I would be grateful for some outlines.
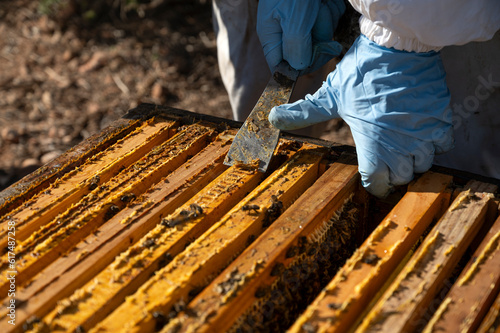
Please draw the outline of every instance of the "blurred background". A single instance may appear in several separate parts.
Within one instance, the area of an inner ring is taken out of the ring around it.
[[[143,102],[166,105],[195,112],[231,118],[230,105],[220,77],[217,64],[215,38],[212,26],[211,0],[0,0],[0,189],[8,186],[122,116],[128,110]],[[341,122],[332,122],[323,138],[349,144],[348,130]]]

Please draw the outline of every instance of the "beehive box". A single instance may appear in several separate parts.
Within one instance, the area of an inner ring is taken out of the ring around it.
[[[485,331],[499,331],[500,227],[495,181],[483,182],[448,173],[429,171],[385,200],[376,200],[361,188],[353,150],[323,141],[283,135],[268,173],[258,173],[252,165],[224,166],[222,161],[240,124],[229,121],[153,105],[140,105],[114,124],[0,193],[1,262],[0,291],[3,302],[0,326],[1,332],[155,332],[334,332]]]

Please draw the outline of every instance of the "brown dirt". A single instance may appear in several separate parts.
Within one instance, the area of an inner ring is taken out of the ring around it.
[[[87,25],[73,20],[72,13],[53,19],[39,12],[39,2],[27,0],[1,0],[0,5],[0,122],[0,190],[42,165],[123,115],[128,110],[143,102],[167,105],[183,109],[227,118],[231,117],[230,105],[219,75],[216,57],[216,47],[211,22],[211,1],[163,1],[167,4],[147,13],[144,18],[134,17],[109,19]],[[350,143],[348,131],[337,124],[331,124],[326,139]]]

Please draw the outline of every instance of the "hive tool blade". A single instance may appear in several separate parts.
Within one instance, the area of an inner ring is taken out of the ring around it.
[[[282,61],[276,68],[264,91],[248,117],[236,135],[223,163],[229,166],[237,164],[250,165],[256,165],[258,162],[258,171],[265,172],[268,167],[279,139],[280,131],[269,122],[268,117],[271,109],[275,106],[288,103],[296,81],[300,72],[292,68],[286,61]]]

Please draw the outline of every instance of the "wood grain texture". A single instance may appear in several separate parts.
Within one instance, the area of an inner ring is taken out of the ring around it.
[[[500,294],[499,294],[486,315],[477,331],[479,333],[500,333]]]
[[[282,263],[287,267],[293,260],[287,253],[292,248],[297,246],[300,238],[310,236],[323,226],[324,221],[329,219],[332,214],[342,206],[345,201],[353,195],[357,188],[359,179],[359,175],[353,159],[345,156],[335,163],[289,208],[254,242],[206,288],[191,302],[189,310],[200,315],[196,316],[185,315],[176,319],[164,328],[164,333],[171,329],[175,329],[179,332],[195,331],[200,332],[223,332],[227,330],[235,323],[236,319],[254,304],[257,300],[255,295],[260,286],[272,284],[277,278],[270,273],[277,263]],[[229,286],[223,289],[223,295],[219,286]]]
[[[214,275],[227,266],[235,256],[243,250],[248,243],[249,236],[255,238],[263,231],[270,212],[279,201],[286,208],[309,187],[318,178],[318,166],[326,150],[306,144],[286,163],[271,175],[206,232],[177,256],[166,267],[159,271],[97,327],[97,331],[117,332],[118,330],[129,332],[150,332],[154,330],[156,324],[155,313],[169,313],[171,308],[179,301],[188,302],[191,298],[188,293],[206,286]]]
[[[116,257],[112,264],[98,274],[95,278],[69,297],[67,302],[62,301],[60,307],[47,319],[47,323],[52,330],[59,329],[63,331],[75,329],[80,326],[87,330],[93,326],[122,303],[127,295],[133,294],[154,272],[166,264],[189,244],[192,240],[197,238],[230,209],[239,200],[255,187],[264,175],[251,170],[230,168],[192,198],[162,220],[167,222],[160,223],[140,240]],[[193,210],[193,204],[202,209],[198,211]],[[176,225],[168,225],[168,221],[177,221]],[[79,312],[73,312],[74,306],[78,306]]]
[[[80,167],[64,175],[44,191],[40,192],[23,205],[18,207],[0,220],[0,252],[4,254],[7,240],[5,231],[8,222],[13,220],[16,224],[16,240],[21,241],[26,239],[36,230],[48,223],[67,207],[77,202],[85,195],[91,192],[90,183],[86,181],[90,178],[98,176],[101,183],[108,181],[119,168],[132,164],[153,147],[172,136],[175,122],[157,122],[150,120],[141,126],[107,150],[98,153]]]
[[[79,288],[94,277],[111,262],[120,253],[126,250],[130,245],[134,244],[161,221],[162,217],[172,213],[175,209],[183,204],[228,168],[221,163],[232,139],[232,135],[224,134],[191,159],[189,164],[173,172],[143,195],[143,202],[153,202],[153,205],[133,205],[125,208],[81,242],[76,245],[74,250],[66,255],[59,258],[32,279],[25,288],[21,288],[16,294],[17,301],[25,305],[17,311],[17,320],[22,323],[32,316],[41,318],[54,308],[58,300],[64,299],[72,294],[75,289]]]
[[[446,175],[434,173],[427,173],[412,184],[405,195],[362,245],[357,249],[355,253],[339,271],[335,277],[291,328],[289,332],[303,332],[307,329],[313,329],[317,332],[345,332],[350,328],[390,277],[393,272],[433,219],[437,218],[442,210],[448,203],[449,194],[447,188],[451,182],[452,178]]]
[[[114,215],[112,208],[121,209],[140,195],[152,184],[156,183],[166,174],[174,170],[187,160],[188,156],[193,155],[205,147],[213,131],[208,127],[194,125],[184,131],[180,132],[158,147],[158,152],[153,149],[145,156],[119,173],[107,182],[99,186],[76,203],[72,205],[26,239],[18,244],[16,252],[17,263],[16,267],[18,284],[20,287],[36,274],[60,256],[69,251],[79,242]],[[8,283],[3,275],[0,275],[0,293],[4,294]],[[8,263],[4,255],[1,262],[0,272],[9,269]]]
[[[493,196],[491,193],[475,192],[468,190],[462,192],[451,205],[445,214],[431,231],[417,251],[411,259],[367,316],[356,332],[404,332],[409,331],[425,324],[430,319],[424,317],[427,307],[441,287],[445,279],[449,277],[452,271],[481,226],[487,213],[489,204]]]
[[[500,289],[500,217],[491,228],[474,254],[470,262],[458,278],[434,316],[424,330],[425,333],[436,332],[476,332],[481,322],[493,303]]]

